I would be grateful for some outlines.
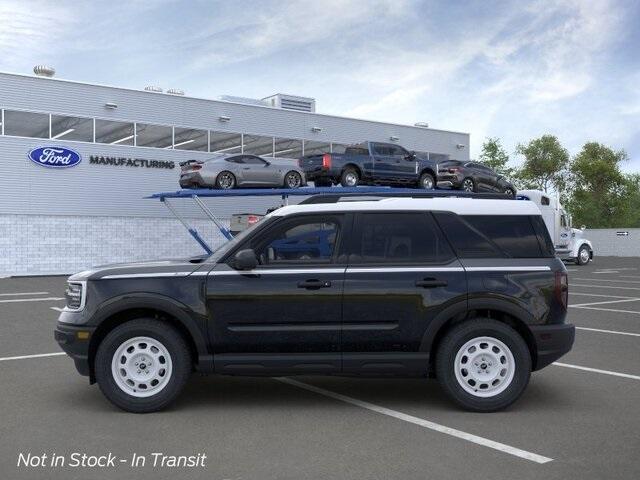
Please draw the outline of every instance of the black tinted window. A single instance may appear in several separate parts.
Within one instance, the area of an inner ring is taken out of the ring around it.
[[[356,231],[352,247],[351,263],[371,263],[375,264],[384,263],[441,263],[453,259],[453,253],[438,229],[431,215],[424,213],[364,213],[358,215]]]
[[[227,162],[234,163],[238,163],[240,164],[244,163],[243,157],[241,156],[237,156],[233,157],[230,157],[226,159]]]
[[[555,256],[555,249],[552,241],[543,219],[541,215],[535,215],[530,217],[533,226],[539,239],[539,243],[541,247],[543,252],[543,256],[550,257]]]
[[[534,258],[542,256],[538,238],[532,224],[529,216],[519,215],[475,215],[463,217],[467,222],[481,232],[492,241],[509,256],[515,258]]]
[[[264,165],[265,163],[266,162],[262,159],[258,157],[252,156],[244,156],[243,159],[243,163],[247,164],[260,165]]]
[[[438,212],[433,214],[440,225],[460,258],[491,258],[504,257],[505,255],[492,245],[482,233],[466,222],[459,216],[455,214],[447,212]]]

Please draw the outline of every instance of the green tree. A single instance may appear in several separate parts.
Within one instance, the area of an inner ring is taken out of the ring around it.
[[[491,168],[501,175],[512,177],[514,173],[514,168],[508,166],[509,156],[504,149],[498,137],[487,137],[482,146],[482,151],[479,157],[479,161],[489,168]]]
[[[525,159],[523,165],[517,172],[517,178],[520,184],[526,188],[534,188],[543,190],[547,192],[552,188],[559,192],[565,187],[569,160],[569,154],[554,135],[544,135],[525,144],[518,144],[516,153],[523,155]]]
[[[595,142],[589,142],[584,145],[579,153],[573,159],[570,166],[570,184],[568,205],[576,225],[584,224],[592,228],[627,227],[637,219],[637,203],[639,196],[640,179],[635,176],[625,176],[620,169],[620,164],[628,158],[623,150],[616,151],[602,144]]]

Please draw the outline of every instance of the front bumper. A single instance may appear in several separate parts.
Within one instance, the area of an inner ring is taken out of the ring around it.
[[[89,346],[91,338],[95,331],[95,327],[80,326],[63,323],[58,323],[54,331],[54,338],[64,352],[72,358],[76,368],[81,375],[86,376],[90,376],[89,352]]]
[[[571,324],[562,324],[558,325],[551,325],[531,326],[530,329],[533,335],[536,346],[536,360],[533,370],[538,370],[545,367],[558,359],[570,351],[574,343],[575,335],[575,326]]]

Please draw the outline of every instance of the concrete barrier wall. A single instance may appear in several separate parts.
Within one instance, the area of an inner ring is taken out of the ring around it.
[[[640,257],[640,228],[621,228],[617,229],[587,229],[584,236],[592,242],[595,256]],[[626,235],[620,235],[620,233],[626,233]]]

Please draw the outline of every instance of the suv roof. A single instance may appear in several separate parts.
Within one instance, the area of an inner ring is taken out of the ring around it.
[[[326,212],[361,211],[446,211],[464,215],[540,215],[540,211],[534,202],[523,200],[489,199],[451,197],[419,198],[386,198],[359,199],[352,201],[341,201],[330,203],[311,203],[286,206],[275,211],[270,215],[277,216],[284,216],[299,213]]]

